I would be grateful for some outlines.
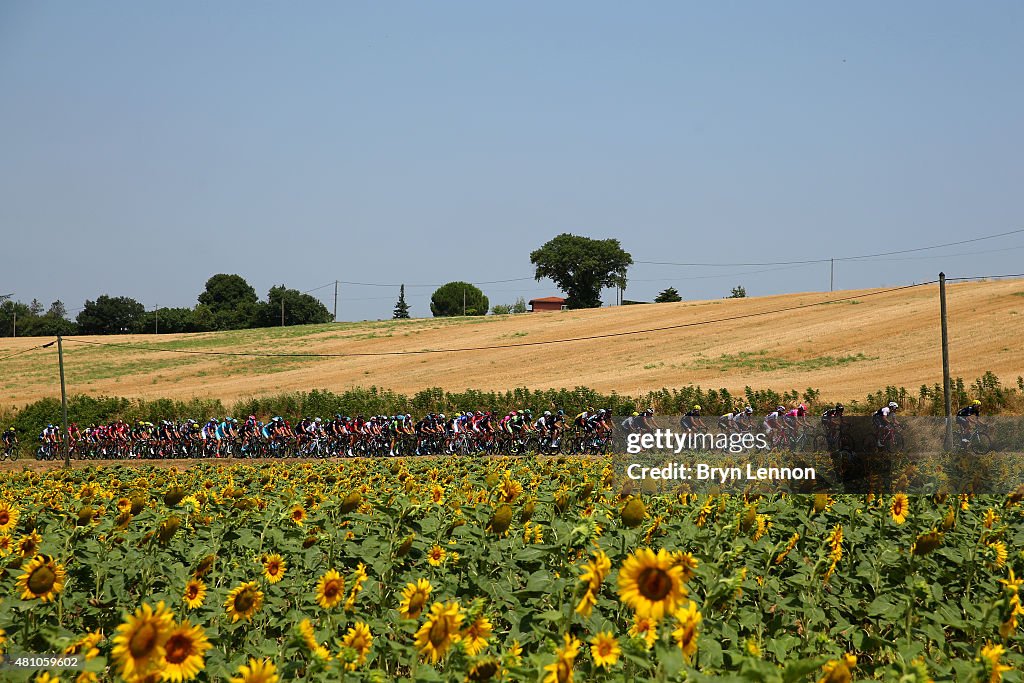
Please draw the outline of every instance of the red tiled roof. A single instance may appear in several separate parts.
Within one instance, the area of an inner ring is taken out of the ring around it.
[[[529,302],[529,304],[540,303],[557,303],[561,304],[565,302],[565,299],[560,297],[555,297],[547,297],[532,299]]]

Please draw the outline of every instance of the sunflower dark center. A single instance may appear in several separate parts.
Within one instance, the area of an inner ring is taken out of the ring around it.
[[[4,526],[8,524],[10,520],[10,515],[8,511],[4,509],[0,509],[0,526]]]
[[[49,592],[52,588],[55,582],[56,577],[53,571],[48,567],[44,565],[33,571],[28,580],[27,584],[29,589],[36,595],[41,595]]]
[[[428,637],[431,644],[436,648],[438,648],[447,641],[449,634],[448,623],[446,618],[440,618],[433,623],[429,631]]]
[[[638,580],[638,589],[641,595],[651,601],[659,601],[665,598],[670,592],[672,585],[669,575],[663,570],[659,568],[645,568],[640,574]]]
[[[247,613],[254,607],[255,601],[255,592],[250,588],[246,588],[237,595],[235,599],[235,610],[241,613]]]
[[[192,640],[183,634],[176,634],[169,639],[165,645],[166,654],[165,657],[168,663],[175,664],[180,664],[186,660],[192,653]]]
[[[146,622],[136,630],[130,639],[128,644],[131,655],[136,659],[144,657],[151,653],[157,642],[159,633],[157,627],[150,622]]]
[[[340,587],[337,581],[332,580],[325,583],[324,592],[325,597],[330,598],[334,598],[338,595],[340,591]]]

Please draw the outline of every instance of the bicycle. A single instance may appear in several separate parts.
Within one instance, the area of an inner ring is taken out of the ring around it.
[[[993,441],[989,433],[989,425],[984,423],[977,423],[971,433],[965,437],[961,436],[959,439],[954,436],[953,450],[956,452],[965,452],[969,449],[973,453],[977,455],[984,455],[990,452],[994,449]]]

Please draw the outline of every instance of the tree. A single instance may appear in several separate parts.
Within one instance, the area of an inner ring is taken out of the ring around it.
[[[682,298],[674,287],[669,287],[658,294],[658,296],[653,300],[657,303],[674,302],[678,302],[682,301]]]
[[[308,294],[280,285],[269,290],[267,303],[261,304],[259,318],[263,326],[277,326],[281,324],[281,304],[284,300],[284,325],[320,324],[332,322],[333,317],[330,311],[316,298]]]
[[[128,297],[111,297],[107,295],[101,295],[94,301],[87,300],[82,311],[76,317],[80,334],[121,334],[138,332],[145,315],[145,307],[140,302]]]
[[[393,319],[410,319],[409,307],[405,300],[404,293],[404,283],[400,287],[400,294],[397,302],[394,308]]]
[[[29,307],[32,315],[37,317],[42,315],[44,311],[43,304],[34,298],[31,303]]]
[[[241,276],[234,274],[218,274],[211,277],[206,283],[205,289],[198,297],[199,304],[207,306],[214,317],[216,329],[242,329],[255,326],[260,315],[259,300],[254,288]]]
[[[436,317],[443,317],[467,315],[485,315],[489,309],[489,300],[480,289],[469,283],[458,281],[454,281],[441,286],[432,294],[430,307],[432,314]]]
[[[52,302],[46,314],[48,316],[59,318],[66,318],[67,314],[65,306],[61,300],[57,300]]]
[[[740,285],[740,286],[735,287],[731,290],[731,294],[728,298],[746,298],[746,292],[744,287]]]
[[[519,297],[516,301],[511,308],[511,312],[515,314],[519,314],[527,312],[527,303],[523,297]]]
[[[156,332],[163,334],[205,331],[211,328],[202,328],[196,325],[196,312],[201,309],[210,312],[205,306],[197,306],[196,309],[182,308],[161,308],[157,311],[148,311],[144,319],[141,332],[148,334]],[[210,324],[214,325],[211,313]]]
[[[512,305],[499,305],[493,305],[491,312],[495,315],[508,315],[512,313]]]
[[[590,238],[562,233],[531,253],[530,262],[536,266],[535,279],[550,278],[567,294],[567,309],[601,307],[600,292],[605,287],[625,287],[627,269],[633,262],[631,255],[623,250],[616,239],[595,240]]]

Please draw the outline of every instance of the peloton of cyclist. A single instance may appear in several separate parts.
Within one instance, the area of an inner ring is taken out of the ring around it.
[[[785,434],[784,417],[787,411],[786,406],[778,405],[775,410],[767,414],[763,422],[765,433],[770,443],[774,434]]]
[[[692,408],[683,415],[680,420],[680,426],[684,432],[708,431],[701,417],[701,412],[702,408],[699,404],[695,404]]]

